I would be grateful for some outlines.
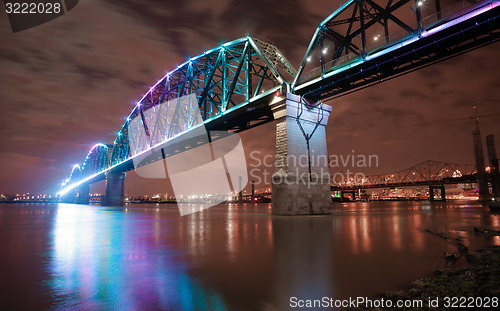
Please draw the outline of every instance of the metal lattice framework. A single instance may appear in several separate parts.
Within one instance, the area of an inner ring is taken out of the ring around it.
[[[320,99],[338,96],[407,72],[423,66],[464,52],[498,40],[498,16],[491,10],[498,6],[498,0],[486,0],[480,1],[462,0],[349,0],[318,25],[292,85],[292,90],[313,99]],[[494,18],[485,17],[483,21],[474,21],[476,15],[484,13],[485,9],[489,10]],[[324,83],[315,83],[310,87],[299,86],[317,78],[322,79]],[[335,76],[329,82],[324,75],[335,72]],[[404,47],[420,40],[420,42],[407,51]],[[435,38],[428,38],[438,31],[444,33]],[[458,22],[465,24],[461,28],[453,29]],[[473,26],[469,26],[462,17],[466,16]],[[398,50],[397,54],[387,53],[393,50]],[[345,75],[339,73],[346,70]]]
[[[80,179],[81,175],[81,168],[79,164],[74,164],[76,165],[73,165],[71,172],[68,178],[63,182],[61,186],[62,188],[69,184],[71,182],[77,181]]]
[[[207,123],[239,105],[247,103],[256,97],[276,86],[283,85],[287,75],[294,77],[296,72],[283,55],[276,47],[268,43],[249,37],[245,37],[225,44],[189,60],[173,71],[168,73],[150,89],[138,103],[129,116],[119,132],[114,144],[112,156],[112,164],[117,164],[124,161],[134,155],[148,149],[188,130],[202,122]]]
[[[109,166],[110,162],[111,151],[112,149],[110,145],[106,145],[99,143],[93,146],[89,151],[82,165],[76,164],[73,166],[72,170],[68,179],[63,182],[62,187],[68,184],[97,174],[105,170]]]
[[[81,168],[82,176],[90,176],[98,173],[104,170],[108,167],[109,163],[109,155],[110,147],[100,143],[93,146],[87,155],[83,164]]]
[[[429,160],[404,170],[387,174],[367,176],[355,175],[346,176],[343,181],[338,183],[338,188],[372,188],[402,186],[411,186],[435,184],[464,182],[475,178],[476,168],[474,165],[447,163]]]

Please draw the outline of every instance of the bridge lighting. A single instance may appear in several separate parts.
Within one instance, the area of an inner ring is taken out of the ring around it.
[[[307,57],[306,61],[308,62],[311,61],[311,57],[309,57],[311,56]]]
[[[421,6],[425,0],[422,0],[417,2],[417,6]]]
[[[323,54],[326,54],[328,50],[329,49],[325,47],[322,51]]]

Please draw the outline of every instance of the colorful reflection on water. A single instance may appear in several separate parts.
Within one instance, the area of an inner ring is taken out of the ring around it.
[[[443,253],[456,251],[456,241],[443,239],[428,232],[444,232],[449,237],[458,238],[473,249],[500,244],[499,237],[476,234],[471,230],[476,226],[500,230],[500,219],[475,203],[380,202],[376,203],[352,203],[336,205],[333,216],[271,217],[268,204],[225,204],[182,217],[174,205],[129,205],[123,208],[103,208],[99,206],[14,204],[0,206],[0,275],[2,279],[0,309],[109,310],[288,310],[290,296],[306,299],[319,299],[324,296],[339,298],[376,295],[383,291],[405,287],[412,280],[430,275],[432,270],[445,267]]]
[[[60,204],[56,215],[53,233],[53,243],[50,268],[53,278],[46,284],[60,303],[57,308],[63,310],[82,307],[90,310],[123,309],[139,310],[146,306],[170,310],[204,310],[211,309],[222,310],[226,309],[222,300],[216,293],[201,285],[188,274],[186,264],[183,260],[185,252],[172,243],[162,240],[162,236],[169,231],[169,222],[159,217],[159,211],[155,210],[152,215],[120,210],[107,210],[101,211],[99,207]],[[146,214],[151,210],[145,209]]]

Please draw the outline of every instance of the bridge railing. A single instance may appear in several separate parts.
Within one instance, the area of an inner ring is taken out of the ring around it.
[[[471,5],[470,2],[468,3],[464,0],[461,1],[450,6],[440,11],[422,18],[422,25],[425,29],[432,26],[438,22],[454,14],[459,12],[465,8]]]
[[[340,57],[330,61],[325,64],[325,72],[327,72],[335,68],[341,67],[351,62],[351,61],[359,59],[360,56],[353,53],[349,53],[351,54],[344,55]],[[302,75],[300,79],[299,78],[299,83],[302,82],[310,80],[317,77],[321,76],[322,72],[322,68],[323,67],[319,66]]]

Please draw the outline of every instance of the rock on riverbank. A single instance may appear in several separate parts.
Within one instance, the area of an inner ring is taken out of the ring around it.
[[[416,300],[421,299],[424,303],[423,308],[390,308],[401,310],[452,310],[444,306],[445,297],[498,297],[500,296],[500,247],[489,247],[467,255],[468,266],[460,269],[451,269],[435,271],[435,276],[431,278],[417,280],[411,283],[409,289],[405,290],[387,292],[378,297],[394,302],[398,300]],[[490,303],[491,308],[479,308],[477,304],[474,304],[475,308],[460,308],[463,310],[498,310],[498,305],[495,309]],[[439,307],[428,307],[429,296],[432,300],[438,297],[439,301]],[[384,310],[373,308],[352,308],[348,310]],[[466,302],[467,306],[472,299]]]

